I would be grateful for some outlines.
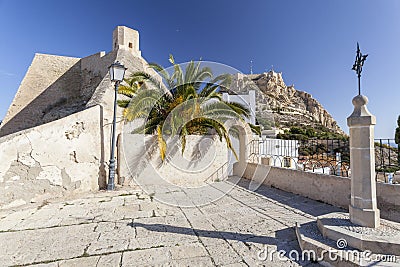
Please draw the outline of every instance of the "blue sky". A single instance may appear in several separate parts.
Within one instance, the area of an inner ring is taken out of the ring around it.
[[[254,72],[259,73],[269,70],[272,64],[276,71],[282,72],[286,84],[294,84],[297,89],[309,92],[332,114],[342,128],[347,132],[346,119],[352,112],[351,100],[357,93],[357,81],[355,73],[351,69],[355,57],[356,41],[360,43],[361,51],[370,54],[364,66],[362,81],[362,93],[370,98],[369,109],[377,118],[376,137],[393,138],[397,117],[400,113],[400,66],[400,0],[375,1],[363,0],[352,0],[322,1],[318,0],[242,1],[207,0],[195,1],[95,1],[73,0],[65,1],[43,0],[0,0],[0,87],[2,91],[0,102],[0,120],[4,116],[28,67],[36,52],[79,57],[85,57],[99,51],[111,51],[112,31],[118,25],[125,25],[139,30],[142,55],[147,60],[168,66],[168,55],[172,52],[177,62],[199,59],[224,63],[247,73],[252,59]]]

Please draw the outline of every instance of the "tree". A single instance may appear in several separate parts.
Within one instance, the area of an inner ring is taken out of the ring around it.
[[[140,118],[144,119],[144,123],[134,131],[135,133],[152,134],[157,136],[161,159],[165,158],[167,147],[165,136],[179,136],[182,146],[182,154],[185,149],[187,135],[198,134],[196,135],[213,134],[218,135],[220,140],[225,139],[228,148],[237,156],[232,146],[228,131],[223,124],[230,119],[238,119],[242,121],[250,116],[250,110],[239,103],[223,101],[219,89],[229,87],[231,82],[231,75],[225,74],[214,77],[212,71],[209,67],[201,67],[200,62],[196,63],[192,61],[188,63],[183,71],[180,65],[176,63],[171,54],[169,60],[173,68],[171,75],[168,70],[157,64],[150,62],[149,67],[156,71],[159,77],[143,72],[135,72],[126,81],[126,85],[118,92],[128,97],[117,103],[124,108],[123,116],[127,122]],[[249,124],[252,130],[260,134],[259,127]]]

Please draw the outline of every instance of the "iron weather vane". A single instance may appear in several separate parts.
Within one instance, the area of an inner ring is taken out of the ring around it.
[[[361,95],[361,89],[360,84],[362,68],[366,59],[368,55],[369,54],[363,55],[361,52],[359,47],[359,43],[357,41],[357,49],[355,62],[353,65],[352,70],[356,71],[358,78],[358,94]]]

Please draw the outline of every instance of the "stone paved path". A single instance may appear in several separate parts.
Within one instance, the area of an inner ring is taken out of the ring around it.
[[[255,193],[246,189],[249,185],[247,180],[241,180],[226,196],[211,204],[194,208],[179,208],[157,202],[153,196],[143,194],[138,190],[127,190],[90,194],[75,200],[60,200],[16,211],[0,211],[0,266],[167,266],[312,266],[317,265],[306,261],[292,261],[287,257],[280,259],[274,251],[283,250],[288,253],[292,250],[300,251],[293,227],[295,222],[304,223],[314,220],[318,215],[341,210],[331,206],[296,195],[262,185]],[[218,190],[233,186],[230,181],[216,183]],[[271,252],[272,257],[265,260],[259,258],[261,252],[267,250]]]

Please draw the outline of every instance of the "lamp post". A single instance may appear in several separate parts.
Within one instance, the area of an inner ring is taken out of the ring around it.
[[[117,61],[116,62],[112,64],[109,68],[110,79],[112,83],[113,81],[115,86],[114,91],[114,105],[113,116],[112,135],[111,148],[109,166],[109,177],[107,186],[107,190],[114,190],[115,186],[114,179],[115,181],[115,159],[114,155],[115,149],[116,121],[116,117],[117,99],[117,93],[119,84],[123,81],[124,76],[126,69],[122,64]]]

